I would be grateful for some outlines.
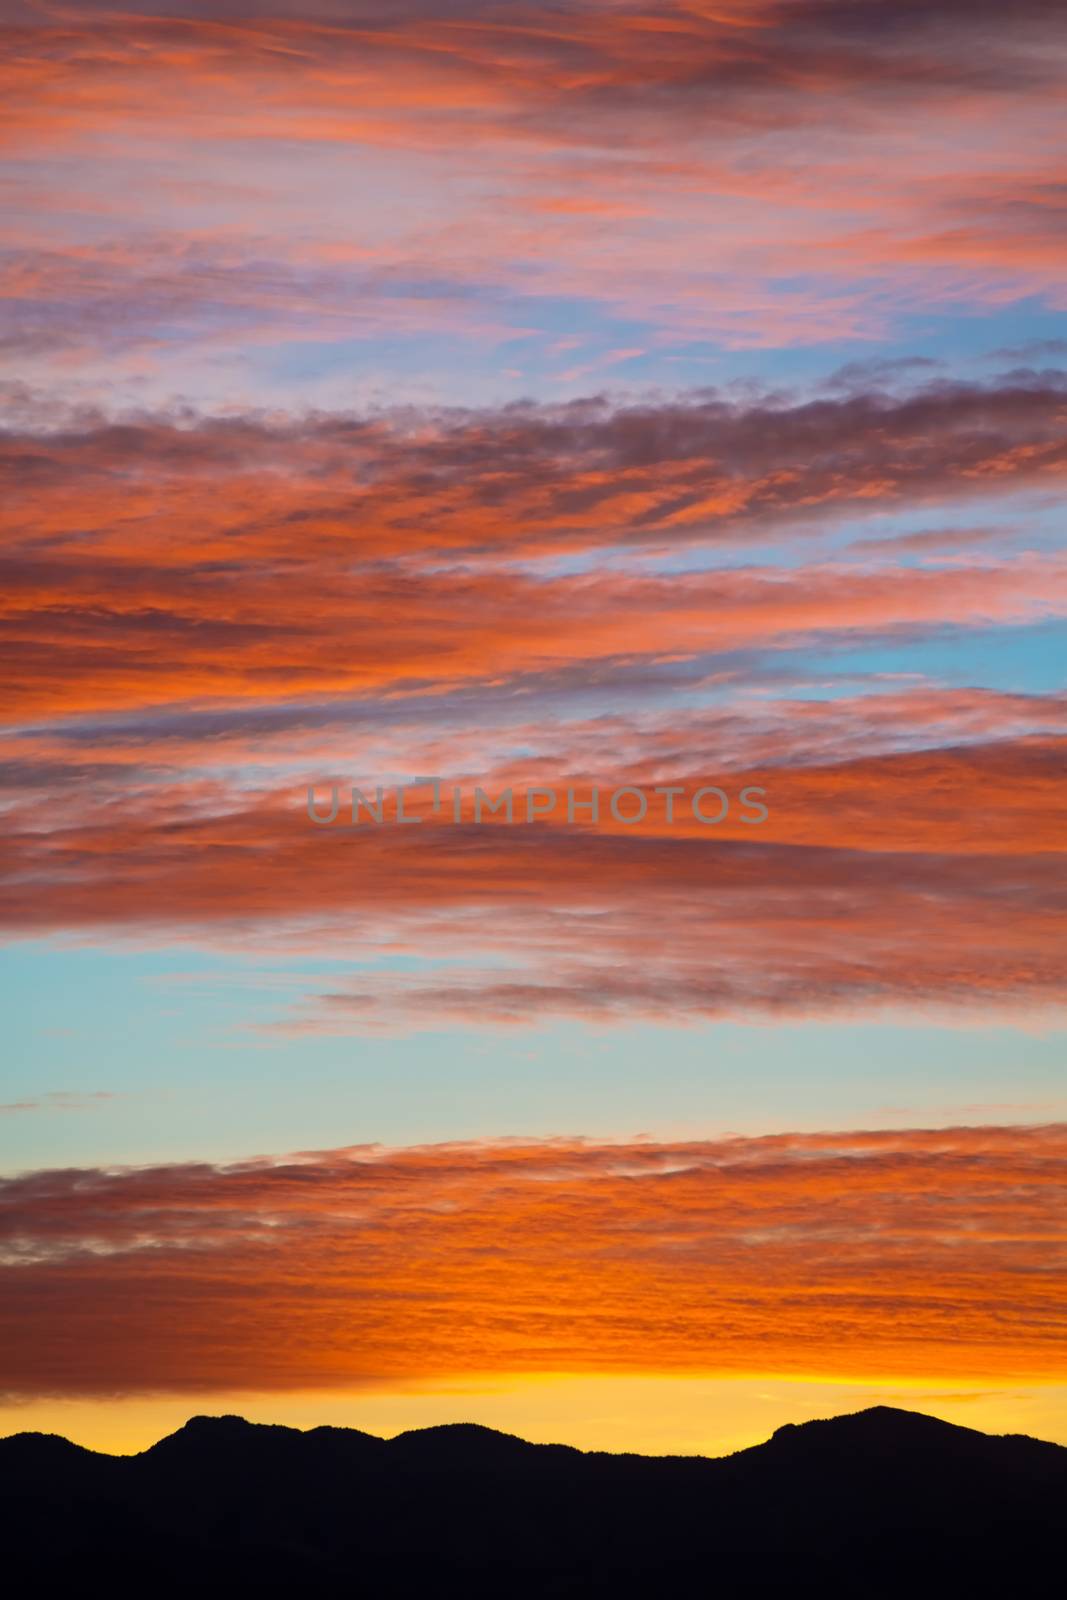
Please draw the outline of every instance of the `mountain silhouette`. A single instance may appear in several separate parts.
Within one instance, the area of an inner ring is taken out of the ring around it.
[[[410,1431],[388,1441],[353,1429],[320,1427],[307,1431],[249,1423],[236,1416],[198,1417],[138,1455],[118,1458],[85,1450],[58,1436],[23,1433],[0,1440],[0,1521],[7,1569],[22,1565],[44,1592],[95,1576],[114,1594],[148,1594],[188,1587],[206,1591],[453,1597],[540,1597],[809,1594],[824,1596],[1032,1596],[1045,1593],[1059,1565],[1067,1490],[1067,1449],[1021,1435],[993,1436],[894,1408],[877,1407],[857,1414],[779,1428],[768,1442],[723,1458],[621,1456],[532,1443],[484,1427],[463,1424]]]

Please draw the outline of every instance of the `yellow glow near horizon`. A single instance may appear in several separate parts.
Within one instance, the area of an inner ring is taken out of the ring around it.
[[[428,1389],[411,1388],[340,1393],[318,1392],[83,1399],[46,1399],[0,1404],[0,1436],[23,1430],[61,1434],[86,1447],[116,1453],[135,1453],[177,1429],[192,1415],[235,1413],[257,1423],[277,1423],[304,1429],[330,1423],[390,1437],[407,1429],[461,1421],[481,1423],[538,1442],[560,1442],[591,1450],[721,1455],[762,1442],[779,1426],[886,1404],[919,1411],[990,1433],[1025,1433],[1067,1444],[1067,1385],[1011,1383],[1000,1388],[975,1384],[860,1382],[780,1377],[602,1376],[556,1374],[457,1382]]]

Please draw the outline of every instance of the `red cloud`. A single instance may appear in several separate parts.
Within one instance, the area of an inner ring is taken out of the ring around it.
[[[69,929],[152,932],[327,949],[336,957],[399,948],[432,963],[447,953],[450,965],[403,977],[339,980],[285,1025],[342,1031],[460,1021],[496,1024],[570,1015],[597,1021],[844,1012],[881,1005],[988,1010],[1061,1004],[1067,931],[1062,866],[1065,841],[1057,795],[1063,742],[1034,739],[1011,744],[903,754],[820,767],[780,767],[730,774],[731,794],[754,782],[766,788],[771,817],[757,829],[731,814],[721,828],[701,827],[683,807],[671,823],[656,796],[642,825],[568,826],[561,808],[535,826],[424,821],[416,826],[315,827],[308,819],[305,790],[248,799],[205,784],[137,789],[120,799],[106,784],[92,809],[76,791],[53,812],[28,799],[11,815],[4,855],[0,923],[21,932]],[[604,784],[677,782],[692,791],[710,775],[632,770]],[[584,792],[600,775],[574,771],[556,779]],[[486,782],[492,792],[519,775],[503,771]]]
[[[809,1134],[685,1143],[504,1142],[391,1151],[358,1148],[224,1167],[183,1165],[136,1170],[42,1172],[0,1182],[0,1372],[10,1395],[131,1393],[353,1386],[477,1373],[559,1371],[753,1372],[950,1378],[1051,1376],[1060,1369],[1065,1276],[1057,1272],[1065,1149],[1063,1128],[986,1128],[922,1132]]]
[[[566,6],[454,4],[381,9],[273,7],[186,6],[187,15],[74,3],[57,17],[7,3],[0,138],[44,167],[14,185],[21,250],[9,257],[7,294],[20,303],[10,351],[20,360],[83,361],[167,342],[241,348],[271,336],[315,340],[455,328],[494,339],[528,334],[529,320],[492,309],[501,286],[526,303],[544,293],[593,299],[663,332],[749,346],[869,336],[916,305],[1058,291],[1062,279],[1054,121],[1063,75],[1056,17],[1038,0],[1013,8],[1011,29],[998,26],[984,4],[753,3],[734,8],[661,0],[652,8],[578,0]],[[349,196],[352,148],[377,177],[370,192],[395,194],[398,167],[415,187],[397,215],[367,217]],[[117,216],[114,163],[135,174],[137,216]],[[306,160],[293,167],[293,149],[313,151],[322,195],[308,222]],[[67,219],[63,230],[40,228],[41,207]],[[612,229],[612,272],[603,272],[604,228]],[[55,194],[57,147],[70,192]],[[220,229],[211,198],[225,197],[228,225]],[[480,315],[466,304],[472,288],[485,290]],[[470,150],[477,147],[479,184],[471,185]],[[80,225],[84,216],[110,219],[110,229]]]
[[[806,403],[738,405],[719,399],[616,407],[596,400],[570,405],[273,423],[251,417],[183,424],[155,418],[46,434],[10,433],[0,443],[0,472],[11,486],[0,521],[6,544],[1,642],[12,704],[23,714],[207,698],[256,699],[476,680],[642,653],[725,651],[852,629],[889,631],[914,624],[1022,621],[1064,612],[1064,571],[1057,558],[1032,555],[951,568],[765,570],[638,575],[607,571],[567,578],[506,569],[507,560],[628,546],[635,551],[786,535],[839,519],[1059,482],[1064,469],[1063,386],[1048,377],[989,386],[935,385],[906,398],[872,393]]]

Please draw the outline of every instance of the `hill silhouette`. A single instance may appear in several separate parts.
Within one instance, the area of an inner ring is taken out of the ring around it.
[[[199,1417],[137,1456],[114,1457],[85,1450],[56,1435],[21,1434],[0,1440],[0,1521],[8,1570],[22,1562],[44,1592],[96,1575],[112,1593],[129,1594],[181,1588],[386,1596],[541,1597],[806,1594],[837,1596],[1042,1594],[1059,1564],[1067,1489],[1067,1449],[1023,1436],[990,1436],[915,1413],[878,1406],[857,1414],[781,1428],[765,1443],[720,1459],[587,1453],[561,1445],[537,1445],[476,1425],[455,1425],[412,1431],[388,1441],[353,1429],[258,1426],[233,1416]]]

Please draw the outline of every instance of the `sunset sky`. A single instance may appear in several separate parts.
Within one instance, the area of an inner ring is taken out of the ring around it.
[[[0,394],[1,664],[0,1434],[39,1426],[103,1448],[137,1449],[201,1410],[382,1431],[466,1418],[588,1447],[719,1452],[758,1441],[781,1423],[882,1402],[1067,1442],[1065,1221],[1067,573],[1062,526],[1067,370],[1062,116],[1067,27],[1045,0],[597,0],[175,0],[175,5],[0,2]],[[417,825],[347,823],[347,794],[433,776],[462,791],[601,790],[603,815],[451,821],[423,782],[408,801]],[[709,826],[655,787],[723,789],[730,812]],[[606,798],[625,785],[650,798],[642,821],[613,819]],[[344,799],[337,825],[311,823],[306,794]],[[769,817],[753,826],[735,799],[761,789]]]

